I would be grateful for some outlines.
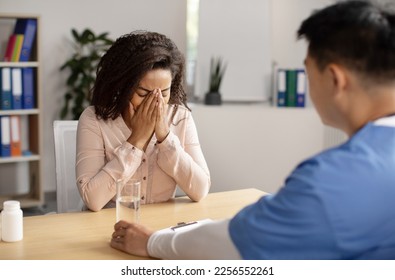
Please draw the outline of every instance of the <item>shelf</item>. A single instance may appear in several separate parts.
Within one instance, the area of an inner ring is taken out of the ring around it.
[[[38,155],[30,155],[32,156],[27,156],[9,157],[0,157],[0,163],[6,163],[21,162],[34,161],[38,161],[40,160],[40,156]]]
[[[32,197],[31,198],[29,194],[28,195],[16,196],[0,196],[0,210],[2,210],[4,201],[11,200],[16,200],[20,202],[22,208],[28,208],[32,207],[41,206],[42,205],[42,201],[40,199]]]
[[[10,37],[14,32],[18,19],[35,19],[37,24],[30,56],[29,61],[17,62],[10,62],[0,61],[0,68],[33,68],[34,106],[32,109],[0,110],[0,117],[7,116],[17,116],[20,121],[20,135],[18,139],[21,143],[21,151],[31,151],[31,155],[7,157],[0,157],[0,210],[3,206],[3,202],[7,200],[19,200],[22,208],[35,207],[39,207],[43,205],[44,201],[44,196],[42,184],[42,156],[43,148],[42,137],[43,133],[42,125],[43,109],[41,105],[41,97],[42,99],[40,76],[41,69],[40,58],[40,16],[28,14],[6,14],[0,13],[0,44],[6,47]],[[4,49],[0,55],[0,59],[4,59]]]
[[[3,115],[35,115],[39,114],[39,110],[37,109],[23,109],[19,110],[0,110],[0,116]]]
[[[37,62],[32,61],[30,62],[0,62],[0,67],[16,67],[21,68],[28,67],[32,67],[34,68],[39,67],[39,63]]]

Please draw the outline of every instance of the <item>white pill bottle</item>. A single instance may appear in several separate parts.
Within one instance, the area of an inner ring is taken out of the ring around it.
[[[1,224],[2,222],[1,231],[2,231],[1,235],[1,239],[6,242],[14,242],[19,241],[23,239],[23,213],[20,207],[20,201],[10,200],[3,203],[3,210],[1,213]]]

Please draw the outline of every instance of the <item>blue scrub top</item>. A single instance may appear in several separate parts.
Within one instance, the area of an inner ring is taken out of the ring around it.
[[[369,123],[354,135],[350,140],[338,147],[330,149],[301,163],[286,180],[285,185],[277,194],[263,197],[254,204],[246,207],[230,221],[229,232],[233,242],[244,259],[395,259],[395,127],[381,126]]]

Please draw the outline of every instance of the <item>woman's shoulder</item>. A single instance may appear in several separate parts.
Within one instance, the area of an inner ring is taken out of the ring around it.
[[[88,107],[84,109],[84,110],[80,116],[80,120],[82,119],[95,117],[96,119],[95,110],[94,106],[88,106]]]
[[[80,116],[79,121],[80,126],[83,125],[89,125],[89,126],[93,124],[96,126],[98,121],[99,121],[95,113],[95,109],[94,106],[88,106],[88,107],[84,109],[84,110]]]

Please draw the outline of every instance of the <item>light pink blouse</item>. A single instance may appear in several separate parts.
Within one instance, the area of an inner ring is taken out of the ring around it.
[[[170,126],[170,133],[162,143],[158,143],[154,134],[145,152],[131,145],[127,140],[132,133],[121,116],[114,120],[98,120],[94,112],[94,106],[89,106],[82,114],[79,120],[77,133],[76,170],[77,183],[81,196],[87,207],[93,211],[98,211],[107,206],[114,205],[116,190],[116,180],[121,179],[127,181],[132,178],[141,180],[141,203],[154,203],[166,201],[174,196],[177,184],[193,201],[198,201],[207,195],[211,184],[209,171],[201,149],[195,124],[190,111],[183,107],[179,107]],[[168,114],[169,124],[173,108],[169,105]]]

